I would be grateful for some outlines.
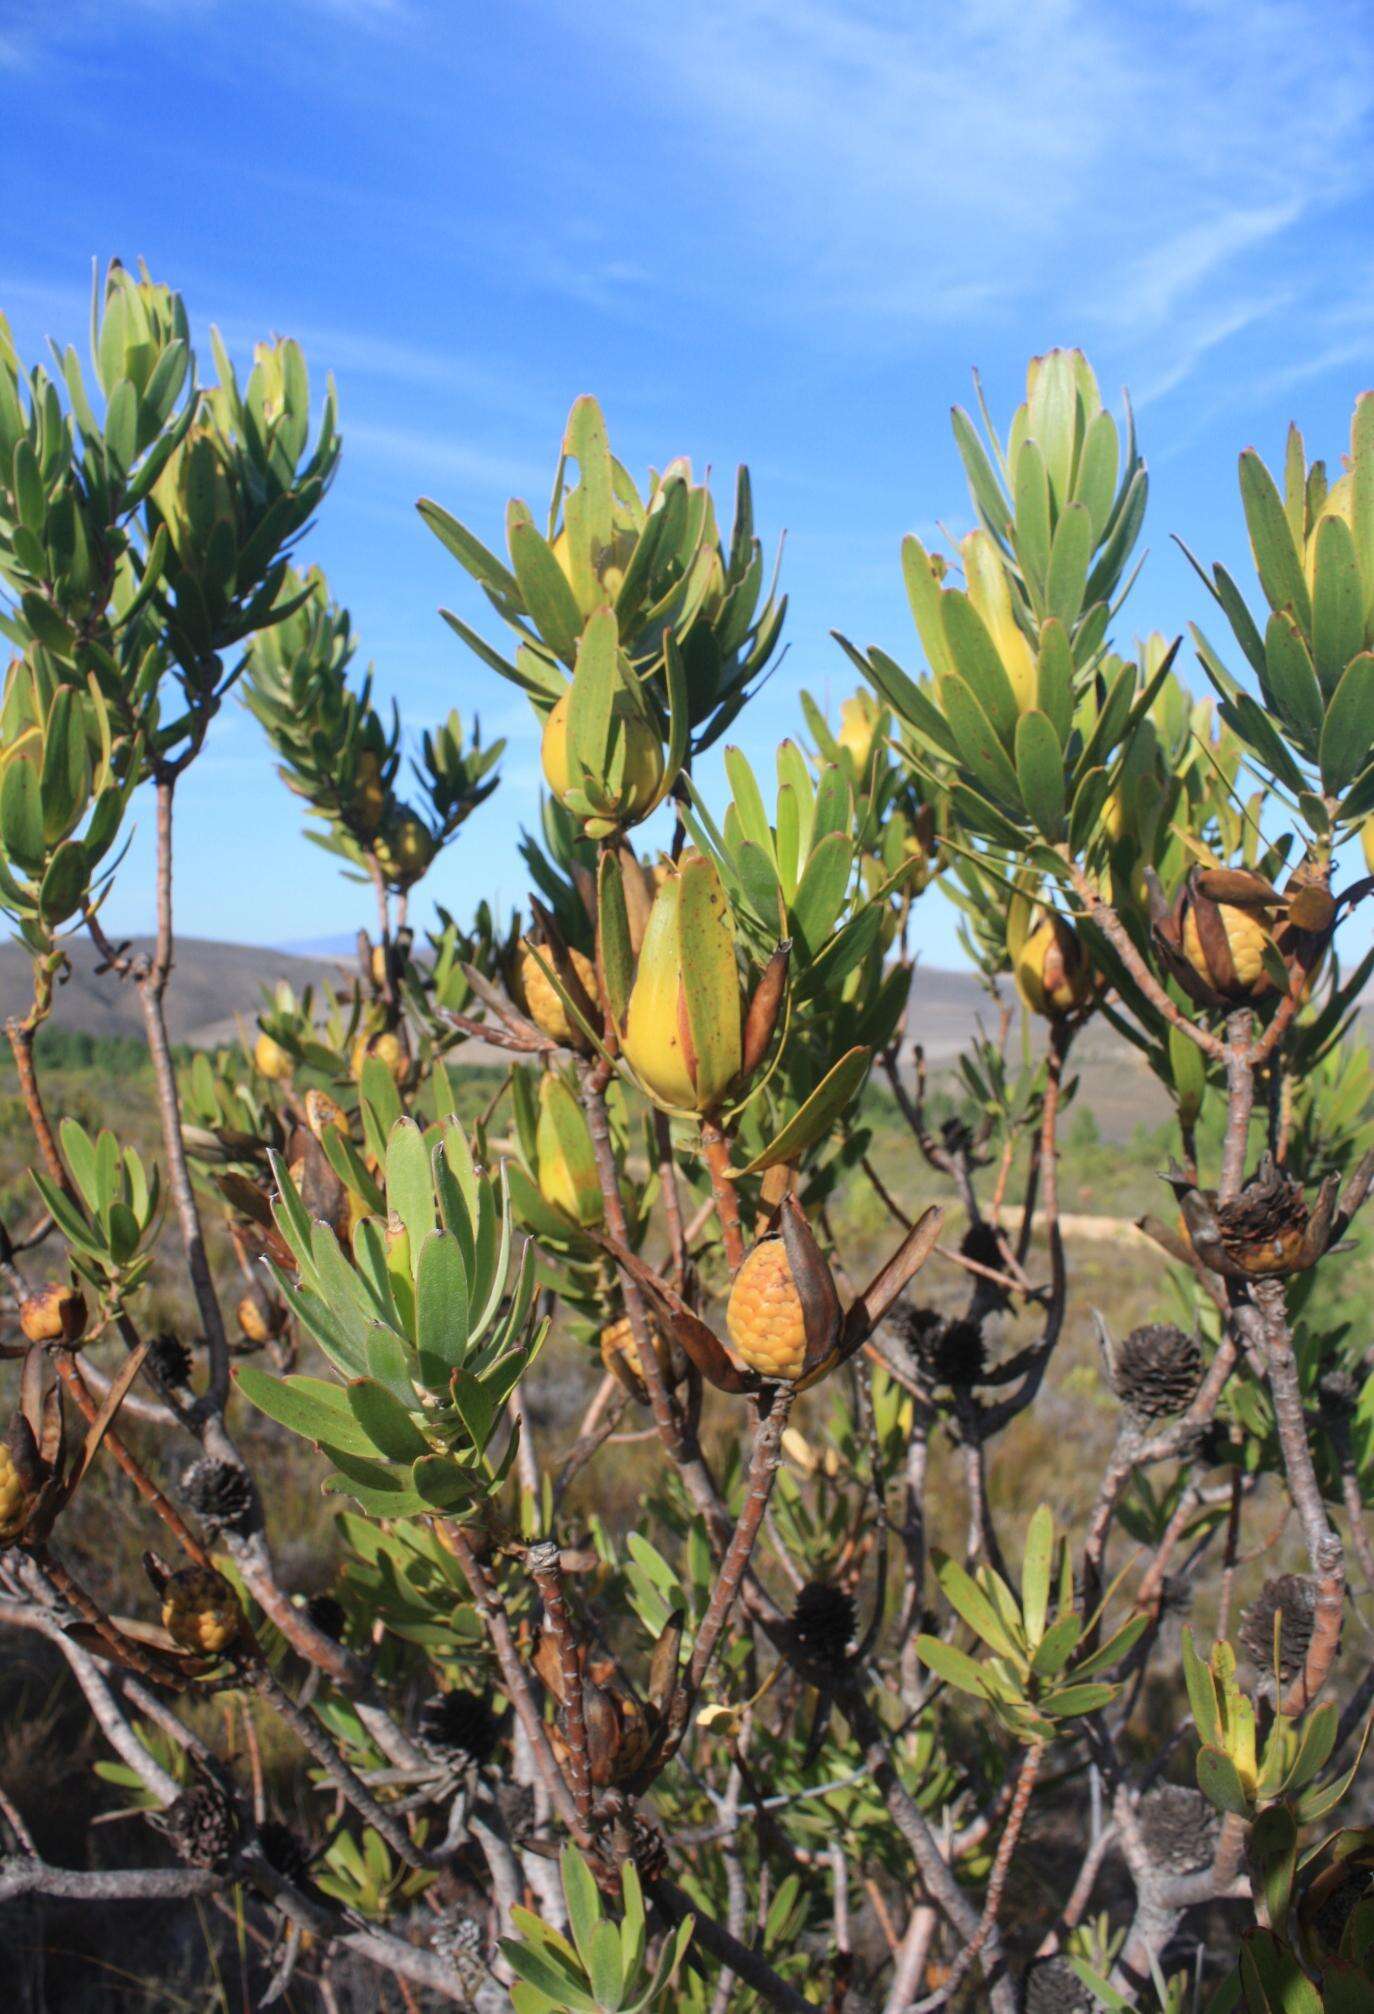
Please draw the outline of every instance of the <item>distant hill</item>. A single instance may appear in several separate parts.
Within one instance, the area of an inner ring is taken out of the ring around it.
[[[285,978],[296,990],[338,974],[339,960],[301,957],[288,952],[187,937],[177,941],[174,968],[167,996],[167,1016],[173,1042],[207,1047],[234,1037],[236,1015],[252,1017],[259,1005],[263,986]],[[54,1018],[60,1026],[92,1034],[140,1036],[143,1024],[135,986],[109,973],[97,975],[97,955],[86,937],[73,937],[66,942],[72,973],[58,993]],[[24,948],[12,941],[0,945],[0,1017],[25,1013],[31,1000],[30,963]],[[148,950],[150,939],[132,939],[134,950]]]
[[[310,951],[252,947],[190,937],[179,940],[167,1002],[170,1031],[174,1042],[208,1047],[234,1038],[236,1015],[251,1020],[259,1007],[263,987],[284,978],[297,990],[336,977],[352,958],[350,940],[316,940]],[[1123,1139],[1139,1124],[1157,1126],[1169,1116],[1169,1103],[1137,1052],[1102,1021],[1091,1022],[1073,1051],[1071,1070],[1081,1078],[1080,1102],[1091,1110],[1105,1139]],[[991,1038],[998,1030],[998,1009],[974,974],[917,966],[903,1051],[907,1058],[917,1042],[923,1047],[933,1083],[948,1069],[980,1023]],[[58,996],[54,1019],[62,1027],[91,1034],[142,1035],[142,1021],[135,987],[108,974],[97,975],[95,951],[84,937],[67,941],[73,972]],[[0,943],[0,1018],[25,1012],[31,998],[28,956],[19,944]],[[473,1043],[465,1051],[470,1062],[499,1063],[499,1053]],[[1367,1037],[1374,1011],[1366,1004],[1360,1018]],[[148,939],[134,939],[135,950],[148,949]],[[1019,1023],[1010,1040],[1019,1046]]]

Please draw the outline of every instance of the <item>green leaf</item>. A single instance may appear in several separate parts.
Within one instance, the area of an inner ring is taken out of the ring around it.
[[[565,1844],[560,1853],[561,1880],[568,1911],[569,1925],[576,1948],[584,1966],[591,1971],[590,1955],[594,1935],[603,1918],[596,1882],[583,1858],[574,1847]]]
[[[1338,794],[1365,769],[1374,750],[1374,654],[1365,652],[1351,660],[1329,703],[1320,741],[1319,762],[1324,788],[1331,794]]]
[[[1018,1643],[989,1598],[957,1561],[946,1558],[940,1562],[937,1577],[946,1598],[961,1618],[996,1654],[1018,1661],[1025,1656],[1025,1646]]]
[[[1074,662],[1066,631],[1059,621],[1050,618],[1041,626],[1037,676],[1038,703],[1040,708],[1052,721],[1061,746],[1067,746],[1072,731],[1074,707]]]
[[[933,1636],[922,1634],[916,1638],[916,1652],[928,1669],[963,1693],[986,1701],[992,1696],[983,1667],[965,1653]]]
[[[1021,810],[1021,797],[1016,773],[993,726],[968,685],[959,676],[951,675],[940,680],[939,699],[963,762],[972,773],[979,786],[995,801],[1016,812]]]
[[[1250,1802],[1235,1765],[1229,1756],[1216,1748],[1205,1746],[1198,1751],[1196,1770],[1198,1784],[1204,1795],[1217,1809],[1242,1817],[1250,1816]]]
[[[1360,652],[1364,643],[1364,602],[1359,563],[1351,530],[1342,518],[1333,515],[1322,518],[1316,531],[1312,631],[1317,676],[1324,694],[1334,692],[1350,660]]]
[[[6,854],[26,873],[36,874],[42,871],[47,861],[39,777],[33,765],[23,758],[10,761],[6,766],[0,784],[0,842]]]
[[[402,1118],[393,1126],[388,1140],[386,1159],[386,1189],[388,1209],[400,1218],[410,1238],[412,1271],[417,1264],[420,1249],[428,1232],[434,1227],[436,1211],[429,1156],[419,1127],[412,1119]]]
[[[1072,502],[1063,511],[1056,527],[1052,546],[1046,597],[1048,612],[1072,629],[1082,610],[1093,545],[1092,519],[1084,505]]]
[[[1015,750],[1017,775],[1026,809],[1043,837],[1051,844],[1057,844],[1063,836],[1065,809],[1065,777],[1063,753],[1054,725],[1045,713],[1033,708],[1021,715],[1016,727]]]
[[[832,932],[843,905],[853,865],[854,853],[851,841],[843,832],[829,832],[811,852],[790,910],[790,924],[802,955],[808,959],[816,955]]]
[[[519,586],[515,578],[478,539],[438,504],[427,498],[421,498],[416,507],[423,520],[472,577],[494,594],[498,600],[516,608],[522,606]]]
[[[1028,438],[1022,444],[1016,459],[1014,537],[1017,556],[1038,601],[1043,605],[1050,555],[1050,499],[1048,477],[1038,443]]]
[[[278,1380],[252,1365],[236,1367],[234,1381],[245,1397],[260,1411],[290,1431],[318,1445],[326,1444],[363,1457],[375,1452],[373,1442],[357,1421],[341,1386],[299,1374]]]
[[[429,1445],[400,1400],[379,1383],[364,1379],[351,1381],[346,1389],[347,1405],[375,1451],[391,1461],[410,1462],[430,1452]]]
[[[513,568],[525,606],[544,641],[567,665],[573,663],[583,626],[582,613],[573,590],[549,544],[533,522],[525,506],[513,501],[507,511],[507,533]]]
[[[1269,693],[1284,722],[1302,741],[1305,751],[1314,755],[1320,738],[1324,714],[1323,696],[1307,645],[1290,614],[1275,611],[1270,617],[1265,636],[1264,654]]]
[[[469,1319],[468,1276],[462,1248],[457,1238],[448,1232],[433,1231],[422,1240],[416,1272],[416,1344],[423,1365],[430,1359],[449,1368],[459,1366],[467,1356]]]
[[[1004,749],[1011,749],[1016,729],[1018,709],[1016,693],[996,645],[969,597],[959,590],[948,589],[941,594],[941,611],[945,632],[957,672],[988,719]]]
[[[1116,424],[1110,413],[1102,409],[1094,417],[1086,429],[1075,485],[1075,501],[1083,505],[1088,512],[1094,543],[1102,538],[1109,522],[1116,488],[1119,460],[1119,438]]]
[[[903,543],[903,579],[907,584],[907,595],[929,667],[939,678],[955,668],[945,636],[945,623],[941,617],[941,585],[931,570],[931,557],[914,532],[909,532]],[[900,713],[905,713],[898,695],[888,695],[884,688],[884,697],[889,697]]]
[[[741,1172],[745,1174],[755,1174],[780,1162],[793,1160],[825,1133],[858,1092],[868,1071],[872,1051],[863,1047],[855,1047],[842,1056],[768,1146],[753,1158]]]
[[[1273,610],[1289,608],[1302,630],[1311,633],[1312,611],[1301,562],[1280,494],[1267,468],[1253,449],[1247,449],[1240,457],[1240,489],[1251,545],[1262,588]]]
[[[1022,1613],[1027,1639],[1032,1647],[1040,1645],[1044,1633],[1048,1605],[1054,1545],[1053,1513],[1047,1504],[1041,1504],[1032,1516],[1027,1531],[1022,1567]]]

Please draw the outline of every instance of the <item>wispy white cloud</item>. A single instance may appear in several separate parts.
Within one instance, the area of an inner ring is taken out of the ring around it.
[[[688,31],[672,0],[647,0],[621,20],[672,123],[672,139],[709,177],[711,206],[755,252],[773,306],[849,320],[869,343],[904,339],[915,326],[1053,320],[1055,336],[1102,333],[1160,385],[1181,383],[1188,366],[1284,303],[1291,285],[1313,280],[1313,220],[1371,177],[1368,124],[1374,101],[1374,47],[1366,11],[1353,0],[1251,0],[1240,21],[1232,0],[976,0],[938,15],[903,0],[699,0]],[[721,285],[737,285],[739,265],[721,261]],[[590,34],[603,28],[595,7],[580,14]],[[1186,324],[1197,318],[1210,333],[1190,340]]]
[[[551,472],[525,460],[420,429],[356,421],[347,428],[348,450],[399,463],[414,473],[417,484],[430,474],[442,474],[458,480],[475,490],[540,495],[546,490]]]

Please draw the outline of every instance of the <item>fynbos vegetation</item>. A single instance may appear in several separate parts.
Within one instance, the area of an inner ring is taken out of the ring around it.
[[[0,904],[33,960],[32,1008],[7,1026],[33,1164],[26,1208],[0,1235],[8,1427],[0,1453],[0,1626],[51,1645],[90,1710],[92,1751],[127,1820],[58,1865],[24,1796],[0,1783],[0,1915],[82,1901],[106,1920],[148,1901],[238,1911],[243,2004],[333,2005],[343,1964],[401,1982],[409,2004],[552,2010],[1192,2010],[1350,2014],[1374,2004],[1374,1839],[1358,1774],[1370,1710],[1374,1377],[1338,1282],[1374,1171],[1368,1069],[1350,1027],[1373,961],[1342,961],[1342,930],[1374,882],[1346,865],[1374,810],[1374,394],[1360,398],[1338,474],[1291,436],[1279,477],[1247,450],[1239,479],[1259,590],[1198,566],[1217,613],[1191,638],[1203,699],[1180,681],[1181,639],[1115,647],[1146,509],[1146,465],[1077,352],[1037,357],[1007,430],[955,413],[974,527],[948,554],[905,541],[911,648],[839,644],[863,682],[831,719],[803,692],[798,730],[761,775],[728,737],[779,652],[787,606],[741,470],[730,509],[677,458],[640,480],[615,457],[594,399],[573,405],[545,513],[512,501],[501,537],[422,500],[419,516],[491,605],[483,625],[446,611],[465,716],[503,678],[537,715],[547,793],[523,910],[411,921],[416,890],[496,786],[500,753],[452,712],[413,748],[356,663],[351,621],[307,551],[340,454],[332,391],[313,430],[305,359],[292,341],[261,346],[242,384],[217,339],[206,385],[178,295],[114,264],[95,298],[90,358],[25,369],[0,326],[0,557],[11,658],[0,716]],[[228,702],[251,708],[321,843],[364,890],[357,972],[318,996],[273,991],[240,1047],[175,1056],[167,1040],[178,788]],[[1127,1334],[1096,1315],[1109,1443],[1056,1426],[1060,1470],[1096,1467],[1081,1511],[1026,1500],[1016,1481],[1067,1341],[1094,1323],[1067,1259],[1057,1173],[1076,1044],[1094,1021],[1137,1050],[1176,1108],[1156,1217],[1157,1306]],[[140,1001],[151,1063],[120,1094],[156,1102],[157,1151],[59,1109],[44,1076],[73,932]],[[937,1099],[910,1004],[924,908],[945,894],[997,1008]],[[156,938],[146,953],[110,940],[101,915],[141,786],[157,820]],[[338,1552],[311,1582],[278,1566],[291,1524],[247,1452],[267,1445],[326,1493]],[[117,1584],[112,1530],[80,1523],[95,1481],[139,1531],[147,1582]],[[156,1322],[154,1272],[175,1241],[191,1287],[179,1333]],[[722,744],[724,793],[701,788],[699,757]]]

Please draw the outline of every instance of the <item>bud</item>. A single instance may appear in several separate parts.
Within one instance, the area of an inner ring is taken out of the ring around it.
[[[215,529],[223,523],[236,528],[237,519],[235,487],[226,463],[223,440],[213,427],[197,423],[173,451],[153,487],[151,495],[167,527],[169,539],[182,566],[190,573],[198,572]]]
[[[543,965],[556,966],[557,962],[550,948],[544,946],[538,955],[528,939],[521,939],[512,983],[517,1002],[535,1025],[555,1043],[589,1054],[591,1045],[581,1030],[574,1025]],[[574,947],[569,947],[568,954],[574,974],[590,1004],[594,1007],[600,998],[595,966],[586,955]]]
[[[1161,959],[1196,1004],[1220,1010],[1272,998],[1278,990],[1273,968],[1275,958],[1286,965],[1296,961],[1308,972],[1318,961],[1330,925],[1315,932],[1296,927],[1311,906],[1317,923],[1335,915],[1324,889],[1303,895],[1290,884],[1292,916],[1285,913],[1288,902],[1262,876],[1243,869],[1193,868],[1185,878],[1167,911],[1156,901],[1153,938]]]
[[[848,751],[860,776],[865,773],[873,750],[875,736],[882,710],[872,694],[865,690],[860,690],[840,704],[840,727],[835,738],[839,747]]]
[[[190,1568],[169,1575],[162,1589],[162,1624],[181,1648],[208,1656],[220,1656],[236,1642],[243,1628],[243,1614],[231,1585],[212,1569]]]
[[[63,1282],[50,1282],[22,1302],[20,1309],[20,1326],[26,1338],[36,1344],[54,1343],[73,1344],[83,1335],[87,1320],[87,1303],[79,1290]]]
[[[539,1189],[545,1200],[579,1225],[591,1227],[602,1223],[604,1203],[590,1131],[578,1100],[565,1079],[550,1073],[541,1078],[536,1138]]]
[[[708,1114],[720,1107],[743,1064],[743,1017],[732,920],[724,888],[712,860],[691,852],[667,876],[653,903],[628,1003],[622,1050],[648,1095],[663,1108]]]
[[[354,793],[351,807],[353,824],[363,835],[372,835],[380,827],[386,810],[387,792],[382,780],[381,758],[372,749],[364,749],[357,757],[354,767]]]
[[[172,290],[151,280],[144,268],[137,280],[118,260],[112,260],[107,274],[103,305],[95,345],[96,374],[107,396],[123,378],[129,380],[140,397],[145,394],[163,354],[175,340],[189,343],[189,327],[184,303]]]
[[[582,818],[587,836],[601,839],[647,815],[657,801],[665,768],[660,736],[625,687],[613,698],[611,746],[604,777],[589,777],[580,769],[575,780],[568,738],[568,719],[571,689],[560,697],[546,719],[541,746],[542,767],[550,790],[563,806]],[[597,801],[608,800],[612,808],[587,815],[580,809],[585,788]]]
[[[1099,983],[1080,938],[1067,920],[1053,912],[1045,912],[1023,941],[1014,963],[1015,982],[1022,999],[1032,1011],[1054,1021],[1083,1011],[1092,1001]]]
[[[394,821],[378,835],[371,850],[388,883],[396,889],[406,889],[422,878],[433,860],[436,848],[430,830],[413,811],[404,808]]]
[[[253,1061],[258,1072],[270,1081],[283,1081],[290,1076],[293,1066],[292,1059],[288,1051],[266,1032],[261,1032],[254,1044]]]

